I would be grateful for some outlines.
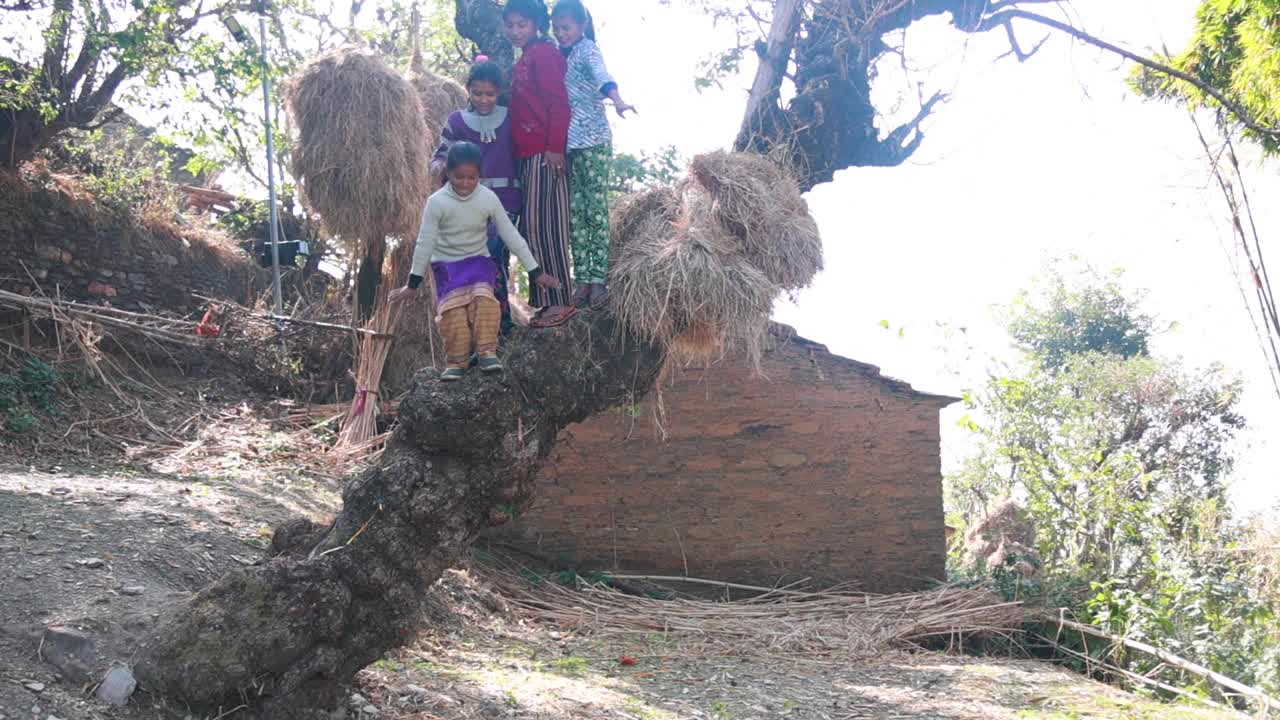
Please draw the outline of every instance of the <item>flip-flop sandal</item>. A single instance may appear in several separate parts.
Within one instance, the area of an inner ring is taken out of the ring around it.
[[[537,317],[530,322],[530,328],[543,329],[558,327],[565,324],[577,314],[577,309],[571,306],[565,306],[562,313],[552,319],[546,319],[547,309],[540,311]]]

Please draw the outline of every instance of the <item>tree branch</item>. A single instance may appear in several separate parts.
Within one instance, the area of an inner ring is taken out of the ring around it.
[[[42,80],[47,88],[57,90],[61,98],[63,73],[74,9],[73,0],[55,0],[45,36],[47,44],[42,63]]]
[[[1012,23],[1006,23],[1005,26],[1011,50],[997,57],[998,60],[1013,54],[1020,63],[1028,60],[1036,54],[1044,45],[1051,36],[1047,35],[1043,38],[1028,52],[1022,50],[1015,33]]]
[[[771,25],[767,41],[760,55],[758,69],[749,94],[744,121],[735,145],[740,149],[746,148],[764,123],[759,114],[767,101],[770,106],[776,106],[787,65],[793,49],[795,36],[799,29],[802,0],[778,0],[775,8],[774,21]]]
[[[505,69],[510,69],[514,63],[514,50],[502,32],[501,9],[494,0],[455,0],[455,27],[460,35],[476,44],[482,53],[487,55]]]
[[[450,388],[425,371],[399,407],[399,426],[378,463],[346,484],[341,513],[327,527],[300,521],[279,528],[272,546],[280,555],[265,565],[235,571],[168,611],[138,650],[136,672],[148,689],[199,708],[239,703],[242,692],[249,694],[260,716],[281,720],[313,716],[314,707],[337,704],[340,689],[358,670],[411,639],[420,620],[425,589],[462,555],[485,526],[506,521],[504,507],[522,507],[531,500],[538,472],[562,428],[606,409],[636,402],[654,385],[664,358],[661,350],[623,336],[609,313],[585,313],[556,330],[519,333],[510,339],[506,374],[499,380],[472,377]]]
[[[924,102],[915,117],[910,121],[894,129],[880,143],[882,153],[878,158],[877,166],[898,166],[907,160],[919,147],[923,141],[924,135],[919,126],[929,116],[936,105],[947,100],[949,96],[944,93],[938,92]]]
[[[1194,76],[1161,62],[1143,56],[1097,37],[1070,24],[1036,13],[1016,8],[1010,8],[985,18],[979,26],[979,30],[987,30],[1002,26],[1008,27],[1013,20],[1020,19],[1039,24],[1059,31],[1093,46],[1120,56],[1147,68],[1185,82],[1212,98],[1233,115],[1247,128],[1259,134],[1280,139],[1280,128],[1269,127],[1256,120],[1249,111],[1228,98],[1220,91]],[[1039,2],[1044,0],[1028,0],[1032,2]],[[1015,0],[1004,0],[1010,4]]]

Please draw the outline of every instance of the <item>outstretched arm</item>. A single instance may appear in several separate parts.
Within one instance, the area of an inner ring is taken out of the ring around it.
[[[421,285],[431,261],[439,236],[440,215],[437,205],[432,200],[428,200],[423,216],[415,248],[408,287],[415,290]]]

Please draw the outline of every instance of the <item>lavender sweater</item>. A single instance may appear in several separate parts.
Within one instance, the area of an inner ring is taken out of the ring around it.
[[[455,111],[450,116],[442,131],[442,142],[433,159],[444,164],[450,147],[457,142],[473,142],[482,149],[481,183],[493,190],[508,213],[519,213],[522,209],[522,194],[515,166],[514,149],[511,131],[511,121],[509,115],[492,131],[495,137],[491,142],[485,142],[481,132],[468,123],[468,117],[475,121],[478,117],[469,112]],[[498,107],[494,112],[506,115],[506,108]]]

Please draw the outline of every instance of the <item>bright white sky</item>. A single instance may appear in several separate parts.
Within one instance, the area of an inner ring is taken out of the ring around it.
[[[901,88],[949,91],[954,97],[928,121],[925,145],[912,161],[896,169],[850,169],[808,197],[823,231],[828,269],[796,304],[778,308],[777,317],[836,352],[875,365],[921,389],[952,394],[979,385],[993,357],[1012,358],[994,309],[1012,299],[1051,258],[1078,254],[1098,269],[1125,268],[1127,285],[1149,290],[1148,309],[1176,327],[1159,337],[1157,351],[1200,366],[1219,363],[1244,377],[1248,387],[1241,407],[1252,426],[1241,446],[1236,495],[1242,509],[1259,510],[1280,501],[1280,402],[1270,388],[1263,355],[1248,320],[1232,269],[1231,240],[1221,197],[1210,188],[1208,171],[1189,120],[1182,109],[1139,101],[1123,85],[1129,66],[1063,37],[1054,37],[1026,64],[994,59],[1009,49],[1002,32],[967,37],[940,21],[917,24],[908,33],[909,80],[887,75],[877,86],[890,108]],[[723,90],[698,95],[691,84],[698,62],[715,43],[709,20],[692,11],[640,1],[597,0],[590,4],[597,17],[601,45],[628,101],[640,107],[641,116],[614,122],[618,147],[633,152],[675,144],[686,156],[731,142],[740,121],[749,77],[726,82]],[[1072,7],[1087,30],[1137,50],[1182,46],[1190,34],[1197,0],[1075,0]],[[956,408],[943,414],[944,467],[954,467],[966,450],[966,433],[954,425],[963,410]],[[1276,197],[1275,170],[1257,165],[1247,170],[1254,199]],[[1280,233],[1277,203],[1257,201],[1263,237]],[[1045,33],[1029,25],[1020,33],[1027,48]],[[968,329],[948,337],[939,325]]]

